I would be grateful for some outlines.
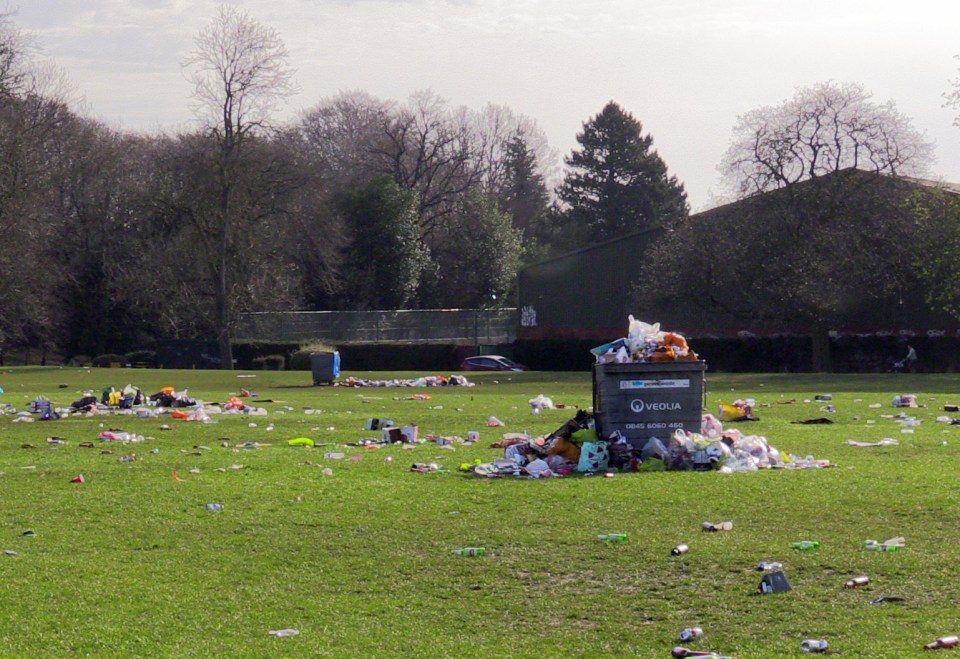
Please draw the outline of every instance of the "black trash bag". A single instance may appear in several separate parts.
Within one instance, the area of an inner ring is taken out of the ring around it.
[[[149,400],[157,403],[158,406],[163,407],[171,407],[175,400],[173,395],[161,391],[150,396]]]
[[[99,400],[95,396],[89,395],[83,397],[80,399],[71,403],[70,407],[75,410],[85,409],[91,406],[91,405],[95,406]]]
[[[592,424],[594,419],[593,415],[583,410],[579,410],[574,418],[568,421],[562,426],[552,433],[548,438],[562,437],[568,440],[575,432],[589,428]]]

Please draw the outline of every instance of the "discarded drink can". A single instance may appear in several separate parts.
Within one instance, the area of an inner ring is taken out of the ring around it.
[[[689,549],[688,545],[684,544],[681,544],[676,546],[671,550],[671,554],[675,556],[680,555],[687,553]]]
[[[868,576],[862,575],[864,576],[859,576],[846,581],[845,588],[850,589],[855,589],[868,584],[870,580]]]
[[[821,395],[817,395],[815,396],[815,400],[820,401],[831,401],[832,399],[832,395],[830,394],[823,394]]]
[[[782,570],[783,568],[782,563],[776,562],[760,561],[755,568],[759,571],[767,571]]]
[[[467,547],[454,550],[454,554],[460,556],[484,556],[486,552],[485,547]]]
[[[804,652],[813,653],[819,653],[824,652],[829,648],[827,641],[822,639],[810,639],[808,640],[804,640],[801,644],[801,648]]]
[[[960,638],[957,636],[948,636],[946,637],[942,637],[932,642],[925,645],[923,649],[931,650],[952,648],[960,645]]]
[[[609,542],[625,542],[629,540],[629,537],[627,533],[612,533],[608,534],[598,534],[598,541]]]
[[[212,511],[223,511],[223,504],[217,503],[206,503],[206,509]]]
[[[687,642],[702,638],[704,634],[702,628],[696,627],[684,629],[679,635],[679,640],[682,642]]]

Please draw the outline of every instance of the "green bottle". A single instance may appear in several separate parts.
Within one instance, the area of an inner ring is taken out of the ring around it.
[[[598,540],[604,542],[626,542],[630,539],[627,533],[610,533],[608,534],[598,534]]]
[[[805,541],[794,542],[792,546],[794,549],[801,550],[811,550],[818,549],[820,545],[820,541],[803,540]]]
[[[486,552],[485,547],[467,547],[454,550],[454,554],[461,556],[484,556]]]

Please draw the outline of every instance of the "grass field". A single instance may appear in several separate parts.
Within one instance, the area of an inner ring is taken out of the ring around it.
[[[572,417],[572,408],[532,415],[527,400],[541,393],[569,407],[591,405],[589,373],[469,374],[477,386],[420,389],[311,387],[309,373],[263,372],[241,380],[236,372],[15,368],[0,371],[1,402],[22,409],[39,393],[65,406],[86,390],[133,383],[150,394],[169,384],[201,400],[222,402],[242,387],[257,391],[268,417],[220,416],[217,424],[123,416],[72,417],[52,422],[17,423],[0,415],[0,548],[16,554],[0,554],[0,656],[440,657],[607,656],[668,657],[684,627],[701,626],[706,636],[686,646],[741,657],[800,656],[802,639],[825,638],[834,657],[898,657],[921,655],[924,643],[960,631],[959,427],[934,422],[945,404],[960,404],[960,377],[943,375],[808,376],[710,374],[706,377],[708,410],[739,397],[756,397],[758,422],[739,425],[785,452],[832,460],[836,468],[735,474],[671,472],[532,480],[483,478],[455,472],[460,463],[503,456],[488,445],[506,431],[545,434]],[[378,451],[333,446],[379,435],[363,429],[370,416],[417,424],[422,435],[462,436],[479,429],[481,444],[446,451],[429,442],[409,451],[395,445]],[[759,560],[782,561],[793,590],[785,594],[757,595]],[[922,424],[907,435],[893,419],[892,396],[917,393]],[[790,422],[824,415],[813,395],[832,393],[835,425],[798,425]],[[906,536],[905,550],[886,554],[864,551],[863,540]],[[98,441],[98,433],[110,427],[153,437],[137,445]],[[886,436],[901,440],[899,447],[853,448],[845,440],[876,441]],[[733,520],[731,532],[702,534],[700,523]],[[438,462],[449,473],[410,473],[413,462]],[[628,543],[600,544],[597,533],[629,532]],[[457,558],[454,548],[486,546],[484,557]],[[843,589],[845,580],[865,573],[872,581],[860,590]],[[326,446],[310,449],[287,446],[293,437],[309,437]],[[792,541],[819,539],[817,551],[794,551]],[[869,604],[878,596],[904,596],[904,603]],[[277,639],[269,630],[297,628],[297,636]],[[690,553],[671,557],[670,548],[684,541]],[[486,428],[490,414],[506,422],[504,428]],[[241,441],[271,444],[255,449],[236,448]],[[325,459],[330,450],[344,451],[348,459]],[[48,446],[49,436],[64,437],[66,445]],[[207,510],[206,503],[222,503],[221,512]],[[405,399],[425,392],[432,400]]]

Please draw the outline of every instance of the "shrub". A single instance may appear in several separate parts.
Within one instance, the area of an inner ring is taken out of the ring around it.
[[[72,366],[82,367],[91,365],[92,361],[90,357],[86,355],[78,354],[80,355],[75,355],[68,360],[67,365]]]
[[[126,363],[126,359],[124,355],[106,353],[95,357],[92,361],[93,366],[98,367],[109,367],[113,364],[122,364]]]
[[[312,371],[311,353],[317,351],[309,350],[298,350],[290,355],[289,362],[289,370],[296,371]]]
[[[336,347],[330,345],[322,342],[314,342],[312,343],[300,345],[300,351],[309,353],[316,352],[324,352],[328,353],[337,351]]]
[[[282,355],[273,354],[254,358],[253,363],[254,367],[263,370],[283,370],[286,361],[284,356]]]
[[[148,365],[150,367],[155,367],[157,362],[157,355],[156,351],[148,350],[139,350],[126,353],[125,358],[126,362],[135,365],[139,363]]]

